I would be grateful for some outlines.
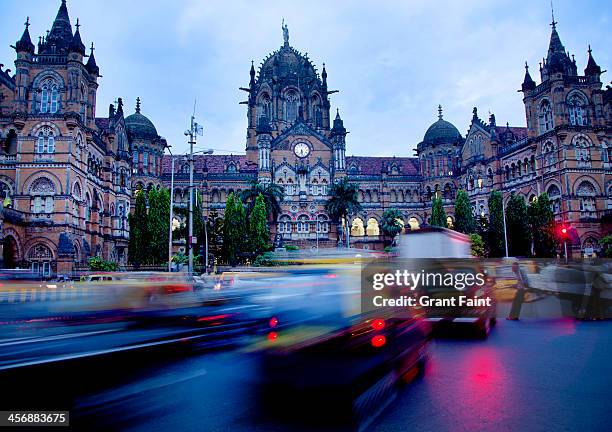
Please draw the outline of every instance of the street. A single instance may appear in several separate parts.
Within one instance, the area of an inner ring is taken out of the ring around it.
[[[577,322],[569,320],[540,321],[530,320],[511,322],[502,319],[486,341],[449,337],[436,340],[433,344],[424,376],[400,391],[397,397],[367,429],[373,431],[402,431],[412,429],[423,431],[531,430],[610,430],[603,421],[612,408],[612,375],[609,368],[612,355],[612,322]],[[118,429],[140,431],[170,431],[309,430],[294,423],[285,423],[262,417],[258,412],[256,396],[251,390],[255,371],[253,360],[239,350],[199,354],[160,364],[134,379],[128,379],[109,388],[76,398],[73,414],[74,423],[101,430]]]

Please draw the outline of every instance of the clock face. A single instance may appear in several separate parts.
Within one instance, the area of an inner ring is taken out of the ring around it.
[[[306,157],[310,153],[310,149],[308,145],[305,143],[297,143],[294,148],[294,152],[298,157],[302,158]]]

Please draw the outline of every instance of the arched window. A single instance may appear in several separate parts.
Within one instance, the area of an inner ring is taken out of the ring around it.
[[[362,219],[360,218],[355,218],[352,222],[351,231],[351,235],[357,237],[364,236],[365,234],[364,224]]]
[[[557,162],[556,155],[555,146],[552,141],[546,141],[542,147],[542,152],[544,163],[546,167],[550,167]]]
[[[580,211],[583,216],[593,217],[595,215],[596,207],[595,199],[596,195],[596,190],[592,183],[585,180],[581,182],[576,190],[576,194],[579,198],[580,202]]]
[[[50,154],[54,153],[55,149],[55,139],[54,132],[52,128],[48,126],[43,126],[38,133],[38,137],[35,152],[38,154]]]
[[[559,188],[555,185],[553,184],[548,188],[547,193],[548,194],[551,205],[551,209],[554,214],[557,215],[560,213],[561,194]]]
[[[552,129],[554,124],[553,123],[552,107],[549,101],[545,99],[541,103],[539,107],[539,117],[540,135]]]
[[[591,144],[590,141],[583,136],[579,136],[574,139],[575,153],[576,159],[579,166],[591,166],[591,159],[590,148]]]
[[[367,222],[367,225],[366,232],[368,236],[378,236],[380,233],[378,221],[374,218],[369,218]]]
[[[47,80],[43,82],[40,88],[41,92],[41,102],[40,109],[41,113],[57,113],[59,106],[59,95],[58,91],[59,87],[55,81],[51,79],[47,79]]]
[[[286,93],[285,100],[285,121],[292,122],[296,120],[298,115],[299,96],[297,92],[293,90],[291,90]]]
[[[321,101],[318,95],[312,96],[311,105],[311,117],[316,128],[322,127],[322,112]]]
[[[291,232],[291,220],[290,216],[286,215],[282,215],[279,219],[278,226],[278,232],[282,234],[290,234]]]
[[[568,106],[570,125],[587,126],[587,111],[586,107],[587,105],[586,101],[584,97],[578,93],[572,93],[569,97],[567,103]]]
[[[55,187],[52,181],[45,177],[40,177],[33,182],[30,188],[31,200],[31,210],[33,214],[37,215],[45,213],[46,214],[52,213],[54,209],[54,203]]]
[[[321,233],[327,233],[329,230],[329,221],[327,216],[325,215],[318,215],[316,219],[316,224],[317,224],[316,228],[316,232]]]
[[[264,116],[265,115],[270,122],[271,118],[271,105],[270,98],[267,93],[264,93],[260,98],[258,106],[258,110],[257,117],[258,119]]]
[[[310,223],[308,218],[306,215],[302,215],[298,217],[297,226],[297,232],[300,233],[308,233],[310,230]]]

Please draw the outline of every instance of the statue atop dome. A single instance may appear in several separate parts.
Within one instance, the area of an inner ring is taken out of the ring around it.
[[[284,44],[285,46],[289,46],[289,32],[288,27],[284,22],[284,18],[282,21],[282,25]]]

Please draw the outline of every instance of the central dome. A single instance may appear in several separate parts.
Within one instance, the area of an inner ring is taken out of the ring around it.
[[[139,108],[137,112],[125,118],[125,123],[128,134],[131,138],[142,139],[154,139],[158,137],[158,134],[154,125],[147,117],[141,114]]]
[[[265,59],[260,69],[258,78],[266,80],[276,76],[280,79],[300,78],[301,79],[318,78],[317,72],[307,56],[303,55],[292,47],[286,44],[277,51],[274,52]]]

